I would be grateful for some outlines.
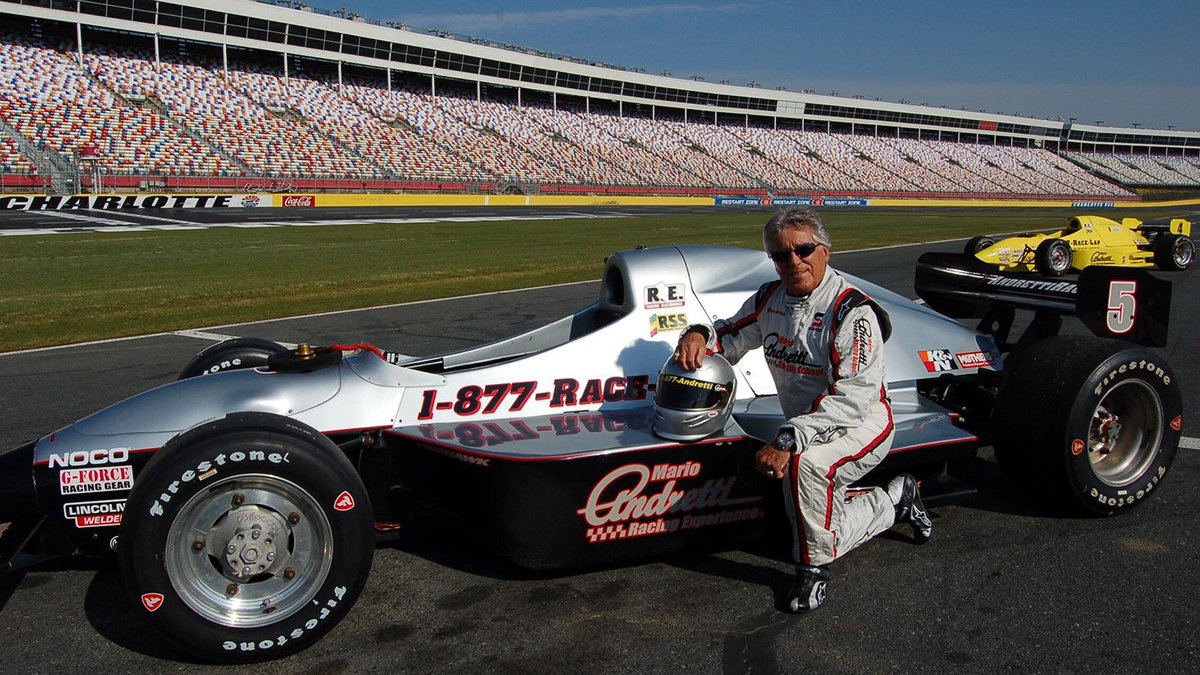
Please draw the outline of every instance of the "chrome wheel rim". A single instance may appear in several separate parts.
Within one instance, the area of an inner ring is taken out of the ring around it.
[[[1184,268],[1190,266],[1194,255],[1194,244],[1189,240],[1180,238],[1176,243],[1174,250],[1174,260],[1177,267]]]
[[[329,520],[312,495],[294,483],[275,476],[252,474],[232,477],[219,481],[197,493],[182,507],[167,535],[165,565],[173,588],[184,604],[210,623],[239,628],[253,628],[273,624],[301,610],[323,585],[332,565],[333,533]]]
[[[1088,459],[1095,476],[1106,484],[1115,487],[1126,486],[1143,474],[1151,464],[1160,446],[1163,436],[1164,415],[1161,400],[1152,387],[1139,380],[1128,380],[1117,385],[1105,395],[1093,411],[1089,427],[1087,446]]]
[[[1052,269],[1057,272],[1064,272],[1069,266],[1069,253],[1070,249],[1066,246],[1062,246],[1056,245],[1051,248],[1049,257],[1049,261]]]

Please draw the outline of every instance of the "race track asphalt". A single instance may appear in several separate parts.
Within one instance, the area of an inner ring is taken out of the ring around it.
[[[512,566],[450,533],[430,532],[378,547],[367,588],[348,618],[319,644],[291,658],[252,667],[262,673],[397,671],[551,673],[602,672],[794,673],[931,672],[1186,672],[1200,653],[1197,573],[1200,458],[1189,422],[1200,418],[1200,365],[1195,334],[1200,308],[1200,277],[1195,269],[1169,277],[1175,282],[1170,345],[1164,350],[1184,384],[1184,433],[1192,447],[1182,448],[1162,489],[1132,512],[1115,518],[1067,518],[1034,504],[1000,474],[988,448],[958,470],[976,490],[933,507],[934,540],[919,548],[901,527],[874,539],[836,565],[827,605],[813,615],[797,617],[779,611],[791,574],[787,546],[778,541],[707,555],[685,554],[566,574],[531,573]],[[227,668],[195,663],[163,642],[123,592],[116,566],[106,561],[22,557],[16,570],[0,578],[0,672],[218,672]],[[171,380],[190,357],[211,341],[175,334],[0,356],[0,447],[12,447],[131,394]],[[430,354],[484,342],[544,324],[595,300],[595,284],[567,286],[204,330],[210,333],[257,336],[285,342],[369,342],[404,353]],[[957,250],[962,243],[834,254],[833,265],[912,297],[912,265],[922,250]]]

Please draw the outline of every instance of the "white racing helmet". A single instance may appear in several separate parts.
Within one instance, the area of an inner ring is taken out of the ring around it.
[[[694,371],[686,371],[670,357],[660,370],[654,397],[655,418],[653,424],[653,432],[663,438],[680,441],[692,441],[701,439],[722,430],[731,415],[736,383],[734,369],[724,357],[716,353],[706,358],[700,368]]]

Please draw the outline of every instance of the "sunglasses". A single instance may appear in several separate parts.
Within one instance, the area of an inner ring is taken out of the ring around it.
[[[794,253],[799,259],[804,259],[813,254],[820,244],[811,242],[798,245],[793,248],[768,252],[768,256],[777,264],[784,264],[791,261],[791,257]]]

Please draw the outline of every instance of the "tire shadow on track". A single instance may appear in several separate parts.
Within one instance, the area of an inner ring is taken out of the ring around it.
[[[930,501],[930,508],[936,522],[938,507],[943,503],[969,509],[1005,515],[1039,519],[1064,520],[1074,520],[1080,517],[1045,502],[1006,475],[995,459],[990,448],[984,448],[976,456],[954,461],[946,473],[950,480],[960,482],[966,489],[960,494],[944,500],[936,497]]]
[[[64,573],[75,572],[92,575],[86,586],[82,603],[85,619],[95,631],[113,644],[134,653],[181,663],[206,664],[177,649],[161,638],[159,634],[138,612],[126,593],[115,559],[51,555],[32,555],[20,554],[14,562],[14,568],[0,576],[0,613],[4,610],[15,592],[35,593],[38,587],[56,584]]]
[[[87,587],[84,599],[84,611],[88,622],[101,637],[119,647],[141,655],[183,664],[206,665],[212,662],[199,659],[173,646],[148,622],[135,606],[125,588],[115,560],[97,561],[98,570]]]

